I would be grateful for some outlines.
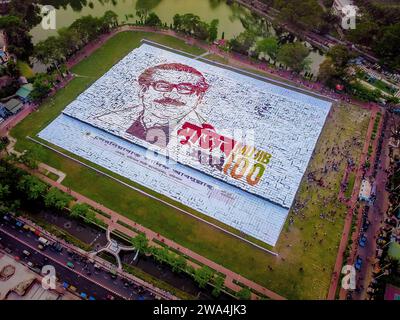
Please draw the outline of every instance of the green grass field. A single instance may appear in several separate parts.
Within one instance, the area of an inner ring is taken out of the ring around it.
[[[355,179],[356,177],[354,172],[349,173],[348,184],[346,191],[345,192],[345,196],[348,200],[351,197],[353,190],[355,182]]]
[[[291,225],[287,221],[275,250],[281,255],[276,258],[260,250],[178,211],[142,195],[116,182],[42,147],[39,153],[40,160],[66,173],[67,177],[62,184],[93,199],[143,225],[242,275],[267,287],[288,298],[307,299],[326,298],[343,224],[345,208],[336,201],[340,183],[342,179],[347,156],[357,159],[361,148],[351,148],[350,143],[354,137],[361,142],[364,137],[369,118],[367,112],[353,106],[335,106],[318,143],[317,148],[296,198],[301,204],[296,212],[291,211],[294,221]],[[141,38],[145,38],[198,55],[203,50],[188,46],[181,41],[174,38],[141,32],[125,32],[117,35],[111,39],[101,48],[73,68],[72,72],[87,77],[76,77],[63,89],[42,105],[38,111],[28,117],[11,131],[11,135],[18,139],[16,147],[19,151],[31,148],[35,145],[25,137],[34,136],[49,123],[80,93],[130,51],[139,45]],[[327,156],[324,152],[333,148],[342,151],[346,155],[336,154],[328,157],[337,163],[340,170],[323,172]],[[308,172],[313,172],[315,177],[321,177],[324,181],[323,188],[314,182],[307,183],[306,178]]]

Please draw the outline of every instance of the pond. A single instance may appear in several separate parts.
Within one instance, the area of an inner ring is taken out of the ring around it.
[[[179,14],[192,13],[199,16],[203,20],[209,22],[214,19],[219,19],[219,36],[224,32],[226,38],[230,39],[244,30],[240,17],[244,17],[248,10],[236,4],[230,6],[226,4],[226,0],[113,0],[48,0],[47,3],[52,5],[57,9],[56,14],[56,25],[57,29],[68,26],[74,21],[82,16],[89,15],[100,17],[108,10],[111,10],[118,14],[120,23],[129,22],[133,23],[138,19],[135,14],[136,10],[144,8],[156,13],[162,21],[169,25],[173,20],[173,16],[177,13]],[[45,30],[38,24],[31,32],[34,43],[56,34],[56,30]]]
[[[249,10],[237,4],[227,5],[226,0],[47,0],[46,3],[56,8],[56,25],[57,29],[68,26],[74,21],[82,16],[89,15],[100,17],[108,10],[111,10],[118,14],[120,23],[126,22],[133,23],[138,19],[135,14],[137,9],[147,9],[157,14],[161,20],[169,25],[173,20],[173,16],[177,13],[179,14],[192,13],[199,16],[203,20],[209,22],[214,19],[219,19],[219,38],[223,31],[226,39],[230,39],[239,34],[245,30],[241,20],[247,20],[252,19]],[[44,30],[40,24],[31,30],[32,39],[34,43],[45,39],[50,36],[57,34],[57,30]],[[311,61],[310,70],[314,75],[318,74],[319,64],[324,60],[324,56],[317,50],[312,50],[309,56]],[[269,31],[273,34],[278,33],[269,25]],[[293,37],[289,37],[291,42],[296,39]]]

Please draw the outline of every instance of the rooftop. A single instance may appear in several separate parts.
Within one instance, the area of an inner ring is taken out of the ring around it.
[[[16,93],[16,95],[22,98],[27,98],[33,90],[33,85],[30,83],[29,83],[20,87],[20,88]]]
[[[16,99],[12,99],[5,103],[4,102],[4,106],[7,110],[8,111],[13,114],[17,113],[22,107],[23,106],[22,102]]]

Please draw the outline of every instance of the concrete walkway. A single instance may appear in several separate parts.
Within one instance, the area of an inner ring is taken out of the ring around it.
[[[121,250],[126,251],[135,251],[136,249],[135,247],[131,246],[126,246],[119,244],[115,239],[114,241],[111,237],[111,233],[113,229],[112,227],[108,227],[106,233],[106,235],[108,242],[106,245],[98,250],[89,253],[89,255],[93,257],[97,255],[102,252],[106,252],[114,256],[117,262],[118,268],[119,270],[123,270],[123,267],[119,254]],[[97,218],[102,220],[105,221],[100,217],[104,217],[99,214],[97,214]],[[139,252],[137,249],[137,254],[133,260],[136,260]]]
[[[66,175],[65,173],[48,165],[44,163],[40,163],[39,165],[38,163],[39,170],[45,174],[43,175],[47,175],[50,172],[58,176],[57,182],[60,183],[65,179]],[[7,153],[10,154],[14,154],[18,157],[22,155],[22,153],[15,150],[14,147],[17,141],[16,139],[7,134],[8,140],[9,138],[9,143],[6,148]]]

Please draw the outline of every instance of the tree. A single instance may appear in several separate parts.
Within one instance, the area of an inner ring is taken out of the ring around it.
[[[175,14],[173,17],[173,28],[176,30],[180,30],[181,28],[182,23],[182,19],[180,14]]]
[[[7,199],[10,194],[10,189],[8,185],[4,185],[0,183],[0,200],[2,200]]]
[[[174,29],[202,40],[206,40],[209,39],[209,32],[210,26],[206,22],[202,21],[199,16],[190,13],[182,15],[176,14],[173,18],[173,23]],[[216,22],[215,20],[213,28],[217,27],[216,26]]]
[[[170,263],[172,267],[172,271],[175,272],[179,272],[186,269],[187,265],[186,259],[182,256],[180,255],[171,255]]]
[[[208,31],[209,35],[209,39],[208,39],[211,43],[215,41],[217,39],[218,35],[218,28],[219,20],[217,19],[213,19],[215,20],[212,20],[209,26],[209,30]]]
[[[96,213],[93,211],[88,209],[85,213],[84,215],[84,219],[87,221],[89,221],[93,222],[97,224],[101,223],[96,217]]]
[[[149,12],[147,8],[141,8],[137,10],[136,11],[136,16],[139,18],[140,24],[144,24],[147,18]]]
[[[31,175],[26,175],[22,177],[18,183],[17,188],[21,191],[26,195],[28,200],[36,200],[40,198],[46,193],[47,189],[47,185],[41,181],[36,177]]]
[[[147,253],[149,250],[149,242],[145,234],[143,233],[139,233],[133,238],[131,238],[131,242],[133,247],[140,251],[144,253]]]
[[[198,284],[200,288],[204,288],[209,281],[213,278],[213,272],[209,267],[205,266],[199,268],[194,271],[194,279]]]
[[[118,26],[118,16],[114,11],[110,10],[109,10],[105,12],[102,18],[101,17],[103,27],[103,31],[108,31],[112,28]]]
[[[308,68],[311,62],[309,59],[306,59],[309,54],[309,49],[304,46],[301,42],[295,42],[293,43],[289,43],[282,46],[277,55],[277,59],[291,69],[296,72],[300,72],[305,69]]]
[[[218,275],[214,280],[214,287],[212,291],[212,295],[215,297],[217,297],[219,296],[224,284],[225,279],[222,276]]]
[[[194,25],[192,31],[191,31],[193,36],[201,40],[205,40],[209,39],[209,26],[206,22],[200,21],[198,23]]]
[[[29,33],[29,28],[24,22],[21,18],[14,15],[0,17],[0,29],[4,29],[8,42],[8,51],[15,54],[19,58],[22,60],[28,61],[33,52],[32,36]]]
[[[65,57],[66,48],[63,48],[65,44],[60,37],[50,36],[46,40],[38,42],[34,49],[34,55],[36,59],[46,65],[51,64],[59,71],[58,65]],[[61,75],[62,77],[62,72],[59,72]]]
[[[347,31],[346,36],[349,41],[360,44],[366,46],[371,46],[374,42],[376,36],[377,34],[378,36],[380,27],[373,21],[365,18],[363,19],[365,20],[357,22],[357,25],[355,29],[351,29]]]
[[[237,298],[240,300],[250,300],[251,298],[251,292],[249,288],[247,287],[243,287],[241,290],[236,293]]]
[[[319,67],[318,80],[330,87],[334,87],[339,79],[340,78],[338,78],[340,74],[332,61],[332,59],[328,57],[321,63]]]
[[[354,81],[349,84],[349,88],[356,97],[363,101],[365,101],[378,102],[379,100],[382,96],[382,95],[379,89],[371,90],[364,85],[358,81]]]
[[[230,49],[241,54],[246,55],[248,54],[250,49],[254,43],[256,38],[256,35],[250,31],[246,30],[234,38],[229,41]]]
[[[169,250],[165,247],[160,248],[156,247],[150,247],[151,249],[151,251],[156,261],[160,263],[169,262],[170,258],[169,256],[170,256]]]
[[[77,203],[73,205],[70,211],[70,216],[74,218],[82,217],[86,217],[89,211],[89,207],[87,204],[81,203]]]
[[[66,208],[71,200],[71,197],[58,189],[54,187],[52,187],[45,196],[44,199],[45,206],[50,208],[54,208],[60,210]]]
[[[280,19],[300,27],[304,29],[310,30],[315,28],[324,22],[322,18],[323,16],[323,9],[319,4],[317,0],[293,0],[289,1],[283,0],[275,0],[274,5],[280,12],[279,17]]]
[[[398,23],[393,25],[384,27],[382,31],[382,35],[379,38],[376,43],[373,47],[373,49],[380,58],[382,62],[393,68],[400,68],[400,23]]]
[[[0,152],[4,150],[6,150],[7,147],[9,143],[9,140],[7,136],[2,136],[4,137],[0,137]]]
[[[327,57],[320,65],[319,70],[318,79],[325,84],[330,87],[334,87],[335,85],[344,81],[348,82],[350,77],[347,72],[347,66],[350,59],[354,58],[354,55],[343,45],[336,45],[329,49],[326,55]]]
[[[278,40],[274,37],[269,37],[258,41],[256,45],[256,52],[259,54],[265,54],[269,56],[273,61],[276,61],[276,59],[279,48]]]
[[[69,28],[72,29],[76,30],[77,33],[80,34],[82,41],[83,45],[95,39],[99,34],[102,30],[103,25],[102,24],[102,20],[101,18],[97,18],[90,15],[86,16],[84,16],[74,21]]]
[[[23,164],[27,166],[29,168],[33,170],[38,168],[38,160],[37,160],[39,155],[38,152],[39,152],[38,149],[34,148],[35,149],[30,149],[25,151],[23,154],[18,157],[18,161]]]
[[[52,82],[54,81],[53,76],[49,75],[45,73],[40,73],[35,76],[33,83],[33,90],[30,95],[33,101],[41,101],[50,92],[52,87],[53,87],[53,83]]]
[[[327,56],[331,58],[335,66],[339,68],[345,68],[350,59],[354,58],[354,54],[351,53],[346,46],[342,45],[336,45],[332,47],[331,47],[327,53]]]
[[[144,23],[145,25],[152,26],[160,26],[162,25],[162,21],[161,20],[158,16],[158,15],[152,12],[147,16],[147,17]]]
[[[23,0],[12,0],[10,3],[10,14],[17,16],[23,21],[27,28],[30,29],[40,23],[41,19],[40,12],[40,8],[33,1]]]
[[[57,31],[58,33],[60,46],[65,50],[65,56],[69,56],[76,52],[82,45],[82,40],[80,35],[76,29],[72,28],[67,28],[63,27],[65,28],[61,28]]]

